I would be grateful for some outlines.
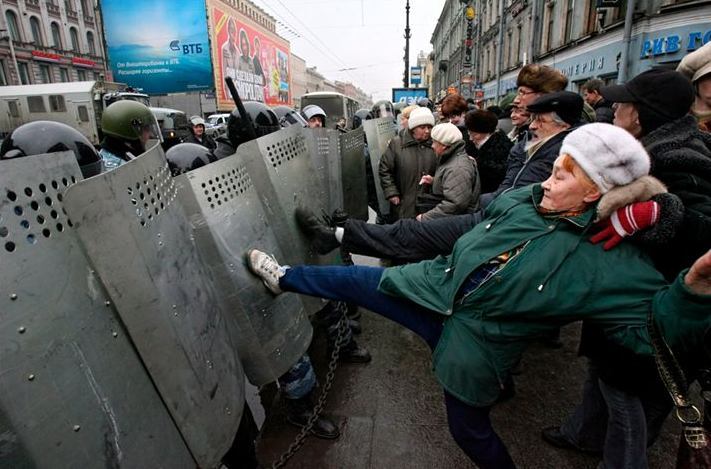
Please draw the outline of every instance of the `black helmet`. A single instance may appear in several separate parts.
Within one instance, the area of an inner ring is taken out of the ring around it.
[[[201,145],[192,143],[182,143],[173,146],[165,153],[172,175],[176,176],[193,170],[206,165],[217,160],[215,156],[205,147]]]
[[[353,115],[353,124],[351,128],[356,129],[362,126],[363,121],[367,120],[372,119],[372,115],[370,110],[366,109],[360,109]]]
[[[83,177],[87,178],[101,173],[102,167],[101,159],[97,151],[87,138],[74,128],[62,123],[50,121],[35,121],[23,125],[15,129],[8,137],[4,139],[0,148],[0,160],[64,151],[73,151],[81,170]]]
[[[393,107],[392,103],[386,100],[382,100],[375,103],[372,108],[372,113],[375,118],[390,117],[394,117]]]
[[[252,122],[257,138],[280,130],[279,120],[274,112],[263,103],[255,101],[244,102],[244,107]],[[246,125],[248,125],[241,116],[238,109],[234,108],[228,120],[227,134],[230,142],[235,149],[241,144],[251,140],[249,131]]]
[[[282,128],[291,127],[289,126],[296,125],[302,127],[307,127],[308,125],[304,118],[297,111],[287,106],[281,105],[273,108],[272,109],[276,115]]]

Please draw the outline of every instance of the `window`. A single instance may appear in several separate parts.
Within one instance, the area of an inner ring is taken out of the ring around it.
[[[61,36],[60,28],[58,22],[51,22],[51,30],[53,43],[52,46],[57,49],[62,49],[63,47]]]
[[[21,84],[25,85],[26,84],[31,84],[29,69],[28,64],[25,62],[18,62],[18,66],[19,70],[18,69]]]
[[[33,42],[37,45],[43,46],[44,44],[41,30],[41,26],[38,18],[33,15],[30,19],[30,23],[33,40]]]
[[[44,101],[42,96],[28,96],[27,98],[28,108],[30,113],[45,113],[46,111]]]
[[[77,30],[75,27],[71,27],[70,30],[70,34],[72,49],[75,52],[80,52],[79,39]]]
[[[96,47],[94,38],[94,34],[90,31],[89,30],[86,34],[89,53],[92,55],[96,55]]]
[[[563,42],[566,44],[570,42],[572,38],[572,34],[573,22],[574,18],[573,13],[575,1],[573,0],[568,0],[567,5],[565,17],[565,21]]]
[[[76,109],[78,109],[78,113],[80,121],[83,122],[89,122],[89,115],[88,110],[86,106],[81,105]]]
[[[68,82],[70,81],[68,69],[64,68],[61,68],[59,69],[60,73],[60,78],[61,82]]]
[[[50,66],[49,65],[41,64],[39,66],[41,82],[44,83],[52,83]]]
[[[590,34],[597,30],[597,15],[596,0],[588,0],[588,4],[586,9],[585,30],[585,34]]]
[[[96,81],[100,81],[101,77],[100,73],[96,72],[93,72],[93,79]]]
[[[87,80],[86,73],[84,70],[77,70],[78,80],[81,81],[85,81]]]
[[[8,101],[8,106],[10,117],[12,117],[16,118],[20,117],[20,114],[17,100],[10,100],[12,101]]]
[[[0,86],[5,86],[9,84],[7,80],[7,78],[5,68],[5,64],[4,60],[0,60]]]
[[[9,34],[13,41],[21,41],[17,19],[17,15],[11,10],[6,10],[5,14],[8,30],[9,30]]]
[[[66,112],[66,108],[64,98],[62,95],[50,95],[49,98],[50,112]]]

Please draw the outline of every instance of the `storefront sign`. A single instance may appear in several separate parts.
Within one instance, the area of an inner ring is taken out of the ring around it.
[[[96,62],[86,59],[74,57],[73,59],[72,57],[72,64],[79,67],[92,68],[96,67]]]
[[[694,51],[699,47],[711,41],[711,30],[703,32],[701,31],[692,31],[685,35],[674,34],[646,40],[642,43],[640,58],[642,59],[676,53],[683,49],[687,52]]]
[[[605,56],[599,56],[584,59],[583,61],[566,66],[559,69],[566,77],[573,78],[579,75],[587,75],[594,73],[603,69],[605,64]]]
[[[44,61],[57,63],[61,61],[61,56],[56,54],[46,52],[38,50],[33,50],[31,53],[34,59],[40,61]]]

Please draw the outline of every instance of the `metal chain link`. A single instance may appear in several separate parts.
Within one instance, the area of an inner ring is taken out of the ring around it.
[[[328,394],[332,386],[338,363],[337,364],[341,348],[344,344],[346,337],[346,328],[348,327],[347,312],[347,308],[342,308],[342,316],[339,322],[338,333],[335,343],[334,349],[332,350],[325,382],[313,411],[306,424],[297,435],[286,451],[271,466],[272,469],[277,469],[283,467],[300,449],[303,445],[306,437],[313,427],[318,419],[325,406]]]

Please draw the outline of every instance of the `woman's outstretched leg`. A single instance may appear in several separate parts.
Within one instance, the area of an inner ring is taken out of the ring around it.
[[[355,303],[392,320],[413,331],[425,340],[432,350],[435,347],[441,334],[444,317],[430,310],[404,299],[386,295],[378,291],[378,285],[384,269],[379,267],[353,266],[310,266],[282,267],[270,256],[260,251],[250,250],[247,255],[250,268],[257,276],[261,277],[268,289],[277,294],[283,291],[289,291],[324,298]]]

